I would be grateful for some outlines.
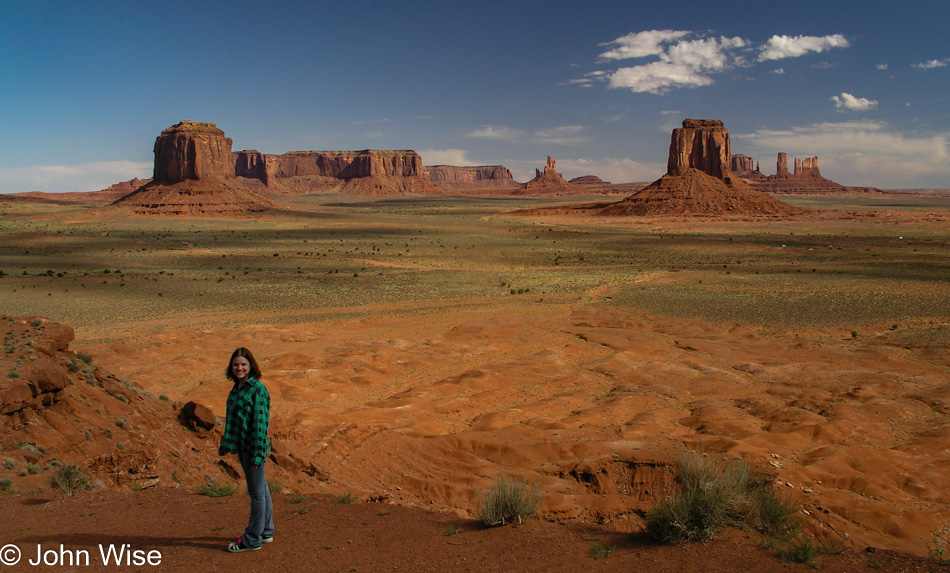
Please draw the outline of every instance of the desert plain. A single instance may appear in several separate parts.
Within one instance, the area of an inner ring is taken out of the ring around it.
[[[686,449],[727,460],[743,459],[801,506],[802,526],[817,542],[897,550],[925,556],[947,545],[950,528],[950,288],[950,196],[945,194],[877,193],[781,198],[805,211],[794,217],[614,217],[524,213],[525,209],[563,205],[566,198],[411,196],[373,198],[328,194],[280,198],[281,208],[235,218],[135,217],[110,208],[0,201],[0,313],[9,317],[43,317],[76,330],[70,346],[142,396],[102,405],[82,383],[69,388],[73,413],[98,427],[83,439],[39,416],[6,431],[0,452],[15,463],[0,470],[22,494],[48,495],[49,465],[26,473],[20,444],[32,444],[88,469],[104,490],[138,491],[124,456],[148,465],[149,489],[191,488],[209,479],[239,483],[235,461],[219,461],[215,434],[195,438],[176,418],[182,404],[194,401],[222,416],[229,386],[222,373],[233,348],[246,345],[258,356],[273,403],[272,434],[287,462],[270,471],[287,492],[341,496],[419,508],[464,519],[477,517],[481,496],[501,474],[539,485],[544,491],[538,515],[541,521],[591,524],[617,535],[643,531],[645,514],[675,490],[675,460]],[[25,367],[10,328],[2,375]],[[571,197],[572,204],[605,199]]]

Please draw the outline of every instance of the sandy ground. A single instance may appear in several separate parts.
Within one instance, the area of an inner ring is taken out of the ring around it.
[[[40,412],[2,439],[13,466],[0,468],[20,493],[0,496],[2,544],[95,547],[101,540],[163,551],[163,570],[220,570],[242,561],[257,570],[324,563],[327,570],[655,570],[788,569],[751,534],[735,531],[705,546],[658,548],[642,538],[643,516],[675,490],[674,461],[687,449],[730,460],[742,458],[800,505],[803,527],[820,544],[842,544],[848,553],[820,558],[826,570],[937,568],[936,563],[890,553],[894,549],[921,557],[948,544],[950,452],[950,326],[946,314],[946,210],[817,216],[807,221],[753,222],[521,220],[479,204],[388,203],[313,207],[314,213],[257,221],[152,221],[100,230],[97,221],[64,222],[60,213],[0,221],[2,260],[9,270],[0,287],[10,314],[81,316],[70,350],[86,353],[118,379],[100,390],[76,373],[58,413]],[[233,557],[221,549],[239,530],[247,509],[242,495],[214,501],[191,492],[206,477],[238,483],[233,461],[218,462],[215,438],[196,438],[175,418],[182,403],[197,400],[222,417],[228,386],[222,376],[227,358],[236,346],[248,346],[259,357],[273,400],[272,437],[300,464],[272,468],[286,491],[308,496],[309,513],[283,496],[278,503],[280,539],[259,553]],[[503,474],[543,487],[539,519],[517,529],[485,530],[475,520],[482,495]],[[53,497],[46,484],[56,458],[86,465],[106,486],[68,501]],[[0,360],[11,371],[30,361],[30,342],[18,334]],[[134,463],[152,463],[156,488],[131,492]],[[830,319],[789,320],[815,300]],[[595,561],[588,552],[598,542],[616,546],[609,558]],[[364,503],[342,506],[325,499],[349,493]],[[146,391],[120,400],[124,379]],[[16,440],[50,448],[41,455],[25,451]]]
[[[111,370],[175,399],[200,401],[220,414],[228,387],[222,382],[220,358],[237,345],[249,345],[258,355],[274,400],[274,435],[299,457],[316,464],[331,476],[325,483],[299,476],[289,487],[452,511],[465,519],[475,515],[482,492],[501,474],[522,477],[545,488],[540,516],[553,520],[579,519],[623,532],[640,531],[643,514],[672,492],[674,459],[686,448],[730,459],[743,458],[758,471],[772,475],[783,492],[802,503],[805,528],[821,542],[840,542],[853,549],[874,545],[926,555],[950,519],[948,424],[947,356],[941,349],[900,347],[886,327],[857,339],[842,329],[787,330],[652,317],[605,303],[578,306],[524,305],[428,310],[400,316],[278,325],[246,324],[237,331],[179,328],[148,334],[148,345],[123,341],[82,345]]]
[[[242,495],[213,499],[170,488],[139,492],[89,492],[71,499],[34,499],[24,496],[0,496],[0,509],[7,518],[0,523],[0,558],[6,566],[19,555],[19,564],[3,567],[8,571],[84,571],[111,570],[168,571],[273,571],[306,570],[333,572],[417,571],[540,572],[610,571],[707,572],[809,570],[806,566],[782,562],[751,535],[734,531],[710,543],[667,547],[658,546],[640,536],[621,534],[593,524],[530,522],[523,526],[486,529],[478,522],[416,508],[373,503],[337,504],[315,496],[296,504],[290,496],[278,496],[275,501],[275,541],[256,552],[230,554],[224,550],[246,520],[247,498]],[[946,571],[946,567],[927,559],[880,549],[817,557],[816,562],[824,572],[873,571]],[[596,558],[593,552],[602,547],[612,548],[606,557]],[[115,565],[116,551],[123,550],[127,560]],[[103,553],[109,555],[109,564],[104,564]]]

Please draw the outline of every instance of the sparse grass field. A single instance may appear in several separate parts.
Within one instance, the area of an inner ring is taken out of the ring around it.
[[[491,302],[514,296],[533,302],[585,301],[595,293],[613,304],[638,307],[662,314],[765,324],[859,327],[868,324],[949,316],[950,197],[849,197],[785,198],[792,203],[824,209],[823,213],[790,221],[730,221],[514,217],[509,212],[555,200],[470,198],[327,199],[297,198],[288,203],[297,210],[269,214],[261,219],[102,219],[73,208],[0,203],[0,312],[16,315],[38,314],[80,327],[188,316],[192,322],[215,321],[230,308],[245,308],[255,321],[295,321],[361,314],[367,305],[401,313],[429,305]]]

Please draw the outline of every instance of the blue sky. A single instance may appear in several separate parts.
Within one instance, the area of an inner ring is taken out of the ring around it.
[[[722,119],[731,133],[733,151],[759,159],[764,174],[774,173],[777,151],[796,157],[819,156],[822,174],[843,184],[898,188],[950,188],[950,1],[655,2],[548,1],[454,3],[428,0],[323,2],[125,2],[0,1],[0,192],[96,190],[126,179],[151,176],[152,144],[161,130],[184,119],[214,122],[235,142],[233,147],[277,154],[295,150],[416,149],[426,165],[505,165],[523,182],[552,155],[565,177],[593,174],[615,183],[653,180],[664,173],[671,130],[687,117]]]

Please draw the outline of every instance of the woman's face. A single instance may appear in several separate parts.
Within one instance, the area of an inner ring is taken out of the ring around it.
[[[238,382],[242,382],[247,380],[250,374],[250,363],[245,357],[236,357],[232,359],[231,366],[232,373]]]

